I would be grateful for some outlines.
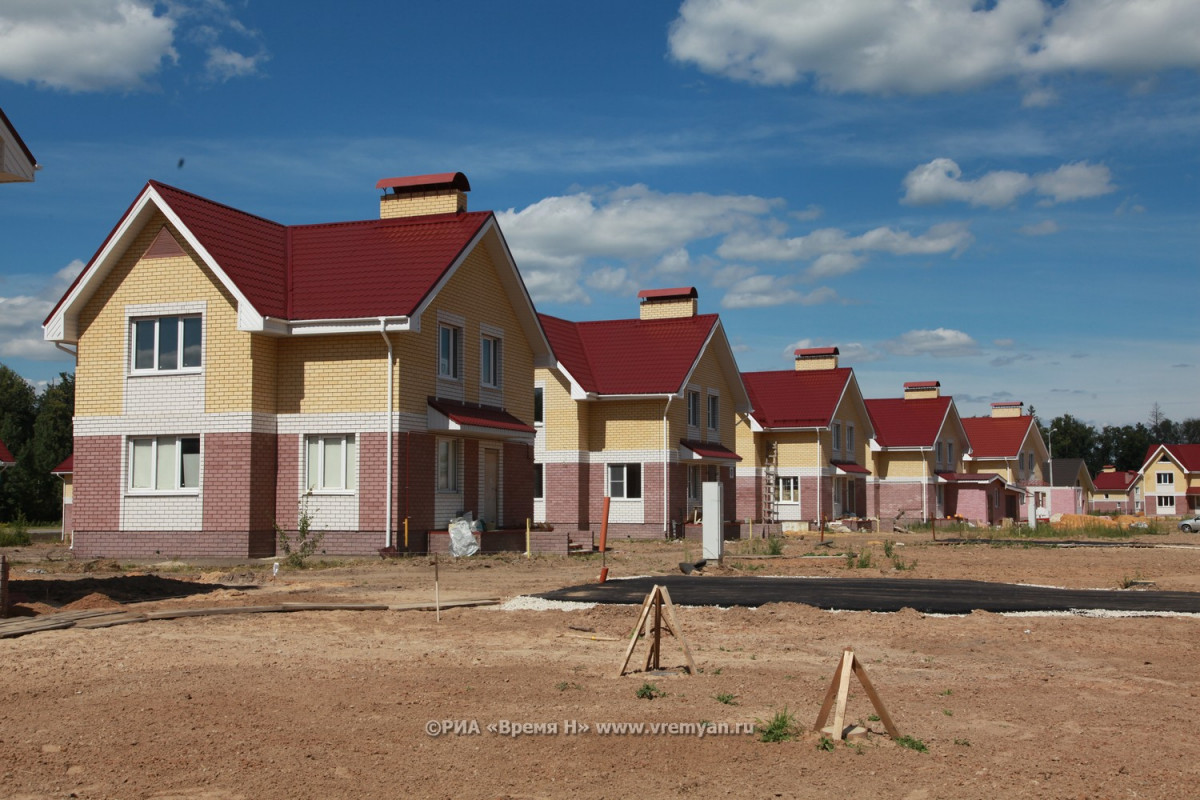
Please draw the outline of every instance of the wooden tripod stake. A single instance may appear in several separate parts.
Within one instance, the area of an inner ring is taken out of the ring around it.
[[[814,731],[823,732],[839,740],[846,738],[845,713],[851,673],[855,674],[875,709],[889,736],[896,740],[900,735],[866,673],[865,669],[854,654],[852,648],[846,647],[836,670],[813,728]],[[832,726],[826,727],[829,714],[836,699],[836,707]]]
[[[661,636],[663,628],[681,643],[686,660],[685,671],[689,674],[695,674],[695,665],[690,648],[676,620],[673,605],[666,587],[659,585],[655,585],[644,601],[638,621],[633,630],[618,676],[625,676],[631,658],[639,637],[646,632],[647,624],[651,623],[652,627],[649,633],[650,645],[645,664],[645,671],[660,670]]]

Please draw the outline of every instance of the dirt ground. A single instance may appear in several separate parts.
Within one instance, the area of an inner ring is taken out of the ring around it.
[[[0,798],[186,798],[190,800],[292,797],[560,798],[694,797],[1083,798],[1197,797],[1200,619],[1189,617],[1012,616],[832,613],[787,603],[751,609],[680,608],[679,621],[696,657],[699,674],[616,675],[639,608],[627,606],[527,611],[520,600],[497,606],[427,611],[331,611],[195,617],[89,630],[74,628],[0,640]],[[60,545],[5,550],[23,615],[112,606],[132,610],[217,607],[297,601],[402,604],[434,600],[434,566],[430,559],[355,562],[271,575],[270,563],[226,565],[82,563],[71,561]],[[934,544],[923,538],[900,537],[888,560],[878,537],[840,536],[826,549],[810,537],[790,539],[782,558],[728,554],[724,566],[705,573],[966,578],[1085,588],[1200,590],[1200,537],[1177,534],[1145,538],[1154,547],[1047,547]],[[438,563],[440,600],[517,596],[594,580],[602,564],[599,555],[566,559],[496,556]],[[900,731],[928,749],[922,753],[889,740],[858,682],[852,681],[847,716],[870,730],[858,743],[825,746],[810,730],[843,651],[852,646]],[[619,542],[606,558],[611,578],[678,571],[677,562],[699,555],[676,544]],[[767,744],[746,733],[698,733],[703,722],[735,728],[766,724],[782,712],[795,715],[795,740]],[[643,731],[600,733],[598,723],[642,723]],[[845,550],[871,552],[871,567],[848,567]],[[662,645],[666,663],[684,663],[676,641]],[[647,645],[640,643],[633,662],[640,667]],[[528,727],[520,736],[505,734],[514,724]]]

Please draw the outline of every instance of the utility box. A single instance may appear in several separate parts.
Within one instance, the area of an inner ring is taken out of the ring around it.
[[[723,502],[723,485],[717,482],[704,482],[702,486],[702,501],[703,515],[702,528],[703,558],[712,561],[719,561],[723,554],[724,527]]]

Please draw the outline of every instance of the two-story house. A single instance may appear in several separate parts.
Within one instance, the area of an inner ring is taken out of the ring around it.
[[[996,474],[969,474],[963,469],[964,459],[971,453],[971,444],[952,396],[942,395],[940,381],[912,381],[904,384],[902,398],[873,398],[865,401],[876,432],[870,444],[872,475],[869,487],[871,514],[883,521],[899,522],[956,516],[989,525],[997,521],[1002,512],[1003,480]]]
[[[1117,470],[1114,465],[1103,465],[1102,470],[1093,477],[1094,488],[1090,500],[1090,511],[1123,514],[1135,514],[1143,511],[1141,474],[1136,470]]]
[[[426,532],[467,510],[494,526],[521,526],[532,513],[533,367],[549,361],[549,347],[495,216],[466,209],[467,178],[459,173],[381,180],[378,220],[286,226],[151,180],[140,193],[44,323],[44,338],[77,349],[73,468],[74,546],[78,556],[266,556],[276,551],[275,527],[295,532],[303,514],[324,535],[324,552],[363,555],[390,546],[423,552]]]
[[[1160,444],[1150,447],[1139,471],[1139,482],[1144,488],[1146,515],[1177,516],[1195,512],[1200,506],[1200,444]]]
[[[865,516],[867,512],[867,443],[875,433],[852,368],[840,367],[838,347],[796,349],[793,369],[742,373],[754,411],[736,419],[737,451],[743,461],[738,467],[738,518],[759,520],[767,524],[801,521],[819,525],[823,520]]]
[[[575,322],[541,314],[541,321],[553,351],[554,364],[536,369],[535,519],[560,529],[595,532],[601,525],[605,498],[609,498],[609,530],[613,536],[643,538],[681,535],[683,524],[694,520],[702,504],[701,483],[722,482],[725,516],[731,520],[734,501],[734,419],[751,408],[719,316],[698,313],[698,294],[693,287],[641,291],[639,318]]]
[[[964,417],[962,421],[971,445],[971,452],[963,458],[966,471],[972,474],[998,474],[1006,483],[1003,517],[1034,523],[1037,508],[1046,506],[1048,496],[1045,468],[1049,454],[1034,417],[1023,413],[1023,402],[997,402],[991,404],[991,417]]]

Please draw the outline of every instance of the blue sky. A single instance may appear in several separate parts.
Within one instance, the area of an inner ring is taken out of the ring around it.
[[[703,311],[720,313],[743,370],[787,369],[795,347],[836,345],[869,397],[899,396],[905,381],[938,379],[965,415],[986,414],[990,401],[1022,400],[1046,419],[1066,412],[1097,425],[1145,421],[1154,402],[1173,420],[1200,416],[1200,351],[1196,310],[1200,282],[1200,5],[1192,0],[973,0],[821,2],[817,0],[391,3],[276,3],[209,0],[34,0],[0,3],[0,104],[42,166],[34,184],[0,185],[0,360],[38,384],[74,367],[70,359],[41,340],[40,321],[149,178],[288,224],[374,217],[378,178],[462,170],[471,181],[470,208],[495,210],[539,310],[576,320],[634,316],[639,288],[696,285]]]

